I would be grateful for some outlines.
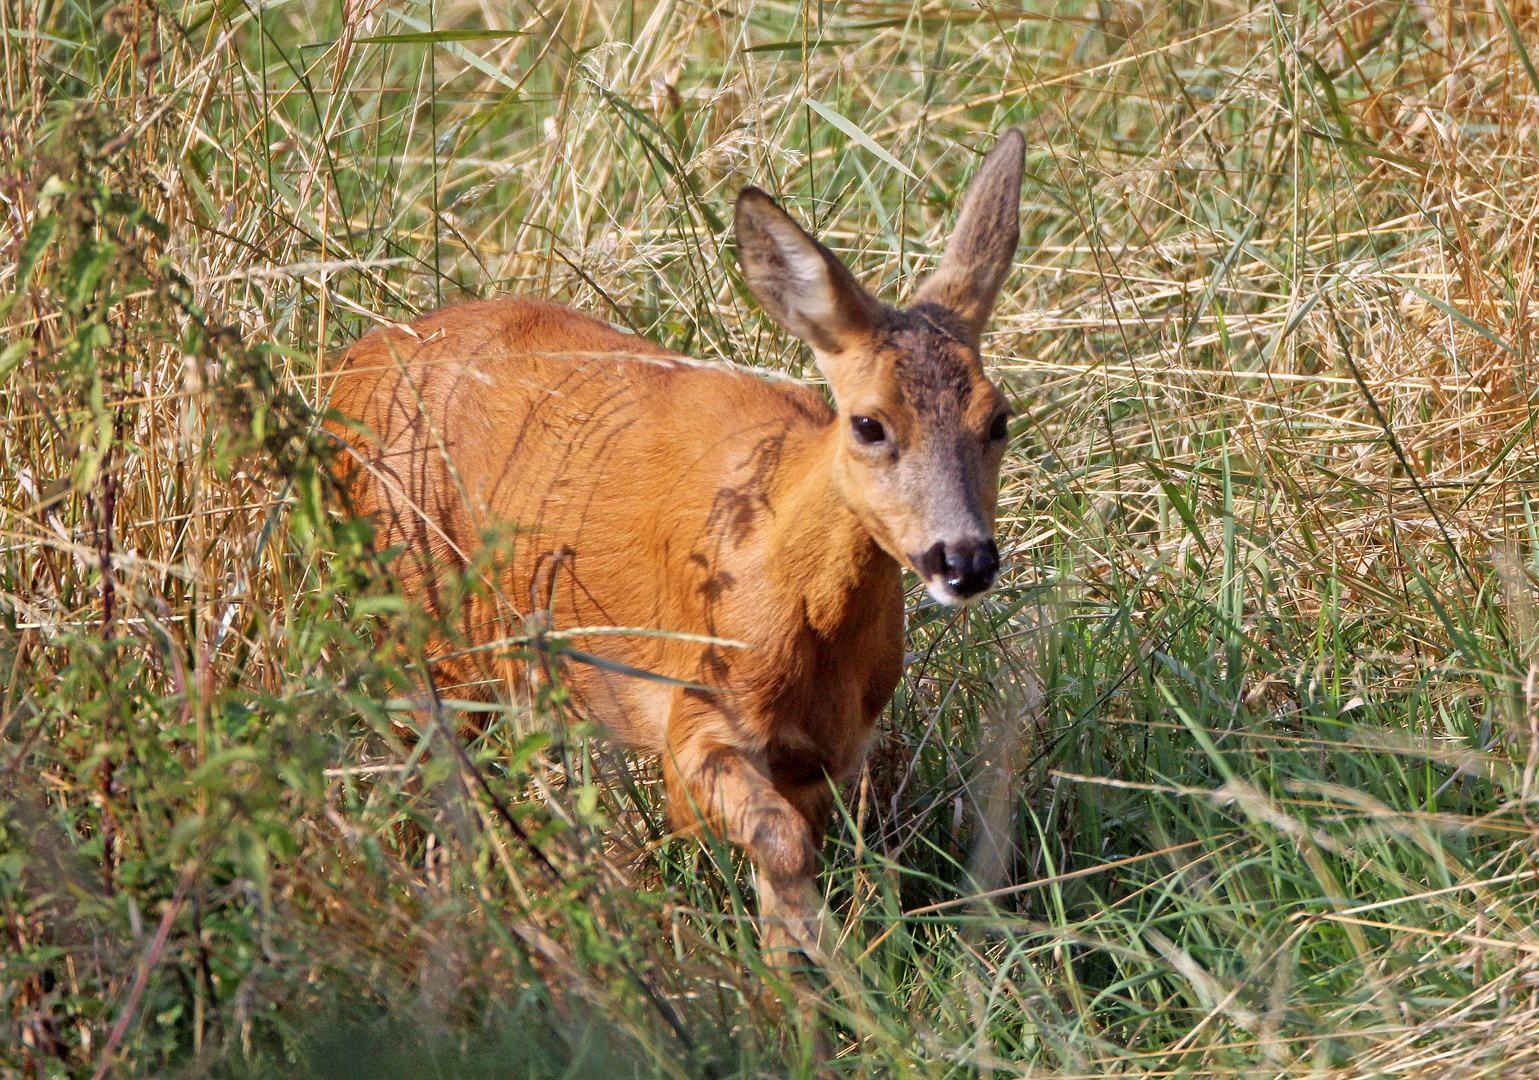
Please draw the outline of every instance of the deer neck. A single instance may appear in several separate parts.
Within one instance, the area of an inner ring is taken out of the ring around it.
[[[831,634],[852,620],[862,621],[873,614],[873,605],[901,603],[900,565],[875,542],[868,530],[840,495],[833,475],[842,432],[837,422],[811,433],[796,449],[794,467],[785,469],[782,489],[772,501],[775,511],[771,543],[773,564],[783,568],[787,586],[801,594],[805,619],[813,630]]]

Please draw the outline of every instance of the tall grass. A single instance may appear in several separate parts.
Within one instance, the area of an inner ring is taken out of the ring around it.
[[[10,0],[0,6],[3,393],[0,582],[0,1075],[806,1076],[815,1068],[803,1013],[820,1011],[841,1055],[824,1070],[842,1076],[1529,1076],[1539,1067],[1533,802],[1539,761],[1534,246],[1539,217],[1539,11],[1527,0],[1330,3],[848,4],[231,2]],[[730,200],[745,181],[771,189],[885,296],[896,300],[933,264],[977,155],[1010,123],[1030,139],[1023,245],[984,352],[1018,407],[1000,525],[1010,570],[996,596],[959,615],[910,592],[910,662],[867,769],[831,830],[824,881],[838,938],[828,970],[787,981],[757,955],[749,881],[737,855],[668,835],[655,769],[599,742],[557,697],[494,709],[463,746],[450,707],[410,731],[428,628],[399,596],[330,483],[324,413],[331,357],[367,328],[468,296],[520,291],[559,298],[694,355],[816,376],[796,346],[750,305],[730,250]]]

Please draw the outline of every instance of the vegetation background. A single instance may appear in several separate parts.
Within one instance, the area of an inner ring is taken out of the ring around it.
[[[0,1076],[737,1077],[810,1075],[812,1046],[794,1016],[819,1010],[842,1054],[827,1070],[848,1077],[1531,1076],[1539,1072],[1539,942],[1534,820],[1539,743],[1535,229],[1539,222],[1539,14],[1532,0],[1066,0],[1056,3],[523,0],[6,0],[1,4],[0,341]],[[369,327],[465,297],[517,292],[557,297],[694,355],[810,375],[801,351],[747,302],[727,227],[732,196],[748,180],[770,189],[891,300],[932,265],[978,154],[1013,123],[1030,141],[1022,250],[984,351],[1018,408],[1000,531],[1010,567],[996,596],[960,615],[910,592],[911,660],[869,765],[830,836],[825,883],[841,937],[827,973],[787,983],[757,957],[745,871],[734,854],[668,836],[654,769],[605,747],[556,695],[486,713],[482,733],[456,751],[450,712],[408,737],[425,635],[330,488],[324,412],[329,359]]]

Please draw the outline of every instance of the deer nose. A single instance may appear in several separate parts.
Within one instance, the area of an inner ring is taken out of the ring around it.
[[[997,546],[993,539],[937,542],[917,562],[918,568],[928,577],[941,577],[948,587],[960,596],[969,597],[982,592],[992,585],[1000,565]]]

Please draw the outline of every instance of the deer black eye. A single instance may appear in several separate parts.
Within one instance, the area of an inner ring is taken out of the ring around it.
[[[851,419],[852,428],[858,440],[866,445],[873,445],[883,442],[887,437],[883,425],[873,417],[857,416]]]
[[[1005,439],[1008,435],[1008,422],[1011,414],[1001,413],[994,418],[988,433],[989,442],[995,442]]]

